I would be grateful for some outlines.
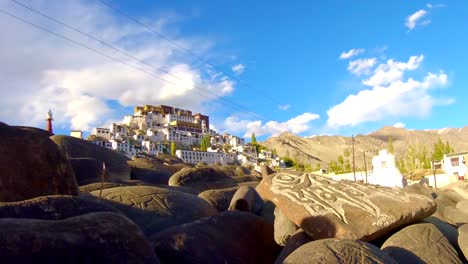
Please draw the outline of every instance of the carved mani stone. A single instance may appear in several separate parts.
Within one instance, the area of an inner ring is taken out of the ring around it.
[[[400,226],[420,220],[431,215],[437,209],[434,200],[421,195],[404,192],[400,189],[396,189],[347,181],[338,182],[318,175],[310,174],[277,173],[263,178],[260,184],[256,189],[264,200],[269,200],[275,203],[277,207],[297,225],[301,227],[306,233],[314,239],[333,238],[344,238],[358,240],[370,241],[383,235]]]

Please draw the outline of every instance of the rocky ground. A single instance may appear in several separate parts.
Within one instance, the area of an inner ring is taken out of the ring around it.
[[[120,154],[85,141],[65,136],[48,137],[47,133],[39,129],[9,126],[0,122],[0,263],[300,263],[465,263],[468,255],[468,183],[460,182],[443,189],[434,190],[422,184],[413,185],[401,190],[343,181],[338,182],[316,175],[293,172],[273,172],[264,168],[260,174],[239,166],[209,166],[205,164],[189,165],[172,156],[147,157],[130,160]]]

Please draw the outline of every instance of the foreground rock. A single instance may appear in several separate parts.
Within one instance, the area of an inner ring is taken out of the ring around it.
[[[85,214],[99,212],[113,212],[118,213],[118,210],[108,205],[103,204],[98,201],[89,201],[77,196],[59,195],[55,195],[53,196],[44,196],[17,202],[0,203],[0,218],[24,218],[50,220],[60,220]]]
[[[0,122],[0,201],[9,202],[20,201],[40,196],[61,194],[68,195],[78,195],[78,190],[73,171],[66,157],[54,143],[50,140],[46,131],[33,128],[9,126]]]
[[[250,213],[235,211],[228,211],[208,218],[204,218],[194,222],[168,229],[150,238],[154,245],[154,249],[162,263],[273,263],[280,249],[273,240],[273,227],[262,218]]]
[[[136,158],[127,162],[131,169],[131,178],[134,180],[139,180],[147,182],[153,184],[168,184],[169,179],[173,173],[171,169],[169,169],[167,165],[165,165],[156,159],[142,158]]]
[[[468,213],[466,213],[462,210],[457,208],[454,206],[449,206],[444,209],[444,217],[447,221],[449,223],[455,226],[460,226],[468,223]]]
[[[262,177],[266,177],[267,176],[275,173],[275,171],[273,169],[266,165],[261,165],[260,168],[260,172],[262,176]]]
[[[101,164],[104,162],[106,166],[106,176],[105,180],[109,181],[130,180],[130,168],[127,162],[128,158],[124,155],[104,147],[98,146],[89,141],[62,135],[55,135],[50,137],[69,158],[89,158],[97,160]]]
[[[458,241],[459,246],[464,255],[465,258],[468,259],[468,224],[465,224],[458,229],[459,234]]]
[[[0,262],[5,263],[159,263],[148,242],[139,228],[128,219],[120,215],[112,213],[93,213],[58,221],[23,219],[0,219],[0,243],[1,247]]]
[[[468,200],[463,200],[461,201],[456,204],[456,208],[459,209],[465,213],[467,213],[468,215]]]
[[[69,158],[70,163],[73,169],[75,177],[79,186],[87,185],[92,183],[101,182],[103,174],[103,166],[102,162],[92,158]]]
[[[232,200],[232,198],[238,189],[240,187],[233,187],[231,188],[220,189],[208,190],[203,192],[198,195],[201,199],[203,199],[209,203],[216,208],[218,212],[220,212],[227,211],[229,207]]]
[[[284,213],[283,214],[279,208],[275,208],[274,215],[275,215],[274,224],[274,237],[277,244],[281,246],[285,246],[288,241],[299,228],[296,224],[294,224]]]
[[[216,209],[205,201],[193,195],[163,188],[148,186],[129,186],[127,187],[117,187],[102,190],[102,198],[112,202],[109,204],[115,207],[140,226],[144,233],[148,235],[156,233],[166,228],[194,221],[203,217],[211,216],[217,213]],[[98,197],[101,191],[92,191],[92,195]]]
[[[300,247],[288,256],[282,263],[292,263],[296,264],[307,263],[380,263],[384,264],[391,263],[398,263],[378,248],[366,242],[349,240],[331,239],[324,239],[307,243]]]
[[[393,235],[382,245],[381,249],[400,263],[462,263],[458,256],[457,252],[447,239],[443,235],[434,225],[427,223],[429,224],[417,224],[406,227]]]
[[[367,185],[346,181],[337,182],[319,175],[307,174],[298,175],[294,173],[278,173],[273,175],[265,177],[257,188],[257,190],[264,200],[271,200],[297,225],[301,228],[315,240],[325,238],[345,238],[357,240],[371,241],[383,235],[400,226],[420,220],[432,214],[436,209],[435,203],[430,199],[420,195],[404,192],[400,190],[377,186]]]
[[[242,211],[251,212],[255,214],[259,214],[262,209],[263,209],[264,203],[263,199],[259,195],[254,188],[246,186],[242,186],[238,188],[235,194],[234,194],[229,207],[229,210],[238,210]]]
[[[458,237],[459,237],[457,229],[451,225],[435,217],[431,216],[422,220],[420,223],[429,223],[434,225],[447,239],[451,244],[457,251],[460,255],[460,249],[458,245]]]
[[[290,254],[303,245],[312,241],[311,239],[303,230],[299,229],[289,238],[287,242],[284,246],[276,260],[274,264],[278,264],[283,263],[283,262]],[[275,235],[275,241],[276,239],[276,233]]]
[[[180,186],[192,188],[201,192],[206,190],[217,189],[229,188],[238,186],[236,181],[231,177],[219,170],[214,169],[210,167],[203,167],[197,168],[187,169],[180,171],[171,176],[169,180],[169,186]]]

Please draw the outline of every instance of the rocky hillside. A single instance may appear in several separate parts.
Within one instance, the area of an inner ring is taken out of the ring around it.
[[[355,138],[355,148],[356,162],[357,166],[362,166],[363,162],[363,152],[366,151],[366,156],[369,158],[378,151],[388,146],[388,138],[392,136],[395,153],[398,155],[404,155],[407,151],[407,146],[420,144],[426,146],[429,151],[432,151],[433,145],[440,138],[444,141],[448,141],[455,151],[468,151],[468,126],[463,128],[449,128],[437,130],[411,130],[402,128],[390,127],[385,127],[367,135],[357,135]],[[352,141],[351,137],[336,136],[318,136],[310,138],[303,138],[288,132],[275,137],[270,138],[261,144],[271,149],[275,149],[281,157],[290,157],[302,163],[315,165],[319,163],[323,166],[332,160],[335,160],[347,150],[352,152]]]

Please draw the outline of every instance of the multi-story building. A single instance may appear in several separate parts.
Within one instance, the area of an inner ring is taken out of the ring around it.
[[[108,128],[94,128],[91,134],[103,139],[110,140],[111,138],[111,130]]]
[[[217,162],[223,165],[226,165],[235,163],[235,155],[231,153],[217,152],[192,151],[186,150],[176,150],[176,156],[183,160],[183,161],[187,163],[196,164],[200,162],[204,162],[208,164],[213,164]]]

